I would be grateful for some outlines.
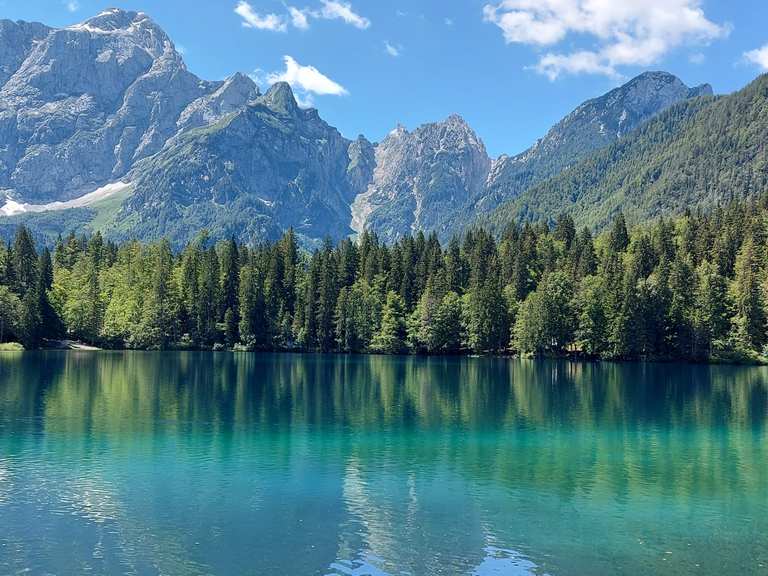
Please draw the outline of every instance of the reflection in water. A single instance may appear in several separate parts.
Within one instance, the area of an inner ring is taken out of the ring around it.
[[[207,574],[594,574],[759,572],[768,562],[768,370],[763,368],[516,361],[493,359],[178,353],[56,353],[0,354],[0,564],[12,571]]]

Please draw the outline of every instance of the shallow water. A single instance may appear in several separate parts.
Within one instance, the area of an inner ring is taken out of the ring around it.
[[[602,364],[467,358],[450,359],[210,353],[48,353],[0,353],[0,574],[196,574],[363,575],[768,574],[768,369],[671,365]]]

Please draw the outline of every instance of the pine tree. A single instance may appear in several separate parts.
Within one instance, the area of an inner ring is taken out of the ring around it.
[[[629,237],[625,219],[623,213],[620,212],[614,220],[608,236],[608,246],[613,252],[620,253],[624,251],[629,245]]]
[[[761,350],[765,343],[765,332],[766,318],[761,289],[762,279],[762,273],[753,236],[749,234],[745,239],[739,251],[735,261],[734,272],[735,276],[731,288],[731,293],[735,308],[734,323],[737,337],[753,350]]]
[[[17,295],[12,292],[7,286],[0,285],[0,343],[10,340],[17,336],[17,332],[21,321],[22,309],[22,305]]]
[[[32,237],[29,231],[26,227],[22,226],[18,229],[11,251],[12,269],[12,287],[16,293],[22,297],[30,290],[34,290],[37,285],[38,279],[38,257]]]
[[[386,301],[382,313],[381,324],[379,332],[375,335],[371,344],[371,348],[375,351],[388,354],[398,354],[403,353],[406,349],[406,333],[405,310],[405,303],[402,296],[393,291],[389,291],[386,297]]]
[[[712,357],[714,345],[727,337],[729,325],[728,319],[729,309],[727,282],[717,271],[717,266],[708,261],[704,261],[697,270],[696,275],[697,276],[693,319],[694,329],[694,357],[704,359]]]

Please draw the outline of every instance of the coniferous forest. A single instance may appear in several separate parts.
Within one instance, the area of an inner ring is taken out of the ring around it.
[[[18,341],[29,349],[67,338],[106,348],[289,350],[366,353],[579,355],[592,358],[761,361],[768,339],[768,197],[669,220],[664,219],[628,229],[622,214],[597,238],[587,229],[577,230],[570,216],[561,216],[551,226],[527,223],[508,227],[498,239],[478,228],[442,247],[435,236],[406,237],[389,247],[367,232],[356,242],[346,240],[333,247],[330,242],[310,254],[301,250],[292,230],[276,242],[250,247],[230,241],[212,244],[204,234],[177,254],[166,241],[147,245],[135,242],[117,245],[99,236],[60,238],[53,251],[37,248],[29,231],[21,226],[13,242],[0,247],[0,342]]]

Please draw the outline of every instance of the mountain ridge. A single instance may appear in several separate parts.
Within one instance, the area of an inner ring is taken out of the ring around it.
[[[518,197],[521,193],[619,140],[673,104],[713,93],[709,84],[691,88],[667,72],[646,72],[608,93],[580,104],[524,153],[492,159],[476,132],[458,114],[408,130],[400,126],[376,144],[362,136],[350,141],[323,120],[315,108],[300,108],[288,83],[274,84],[264,95],[250,77],[237,72],[224,81],[206,81],[189,72],[170,38],[143,12],[108,9],[79,24],[58,29],[35,23],[0,21],[0,95],[0,203],[0,212],[15,218],[50,222],[56,219],[28,214],[77,206],[65,215],[87,230],[89,219],[109,236],[150,238],[168,235],[175,244],[185,243],[195,230],[205,226],[216,237],[234,236],[247,241],[273,239],[290,226],[310,245],[328,236],[336,240],[369,229],[388,242],[417,231],[435,232],[442,240],[464,231],[471,214],[486,215]]]
[[[733,94],[681,102],[669,108],[628,136],[501,206],[486,218],[480,217],[475,223],[494,225],[497,229],[508,224],[525,220],[550,220],[562,211],[571,214],[579,225],[601,228],[620,211],[636,222],[677,213],[690,208],[712,208],[735,199],[757,196],[768,188],[768,149],[764,136],[768,123],[768,75],[764,74]]]

